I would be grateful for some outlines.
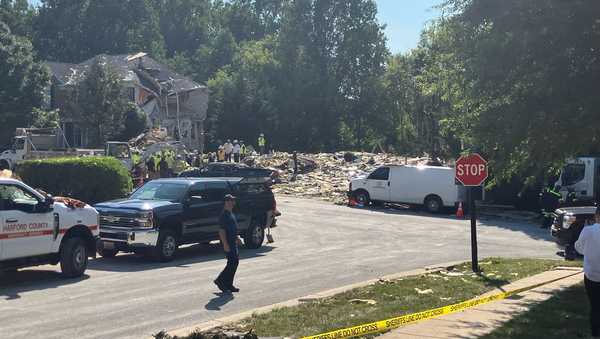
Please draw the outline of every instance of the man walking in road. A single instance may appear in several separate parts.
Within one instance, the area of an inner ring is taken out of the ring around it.
[[[584,226],[578,239],[575,244],[575,249],[584,256],[584,282],[587,295],[591,306],[590,317],[590,323],[592,338],[600,338],[600,251],[598,250],[600,247],[600,206],[595,211],[595,224]]]
[[[214,282],[221,291],[225,293],[232,292],[239,292],[239,289],[234,286],[233,283],[234,278],[239,262],[238,246],[241,242],[241,240],[238,236],[237,222],[232,210],[235,206],[235,197],[228,193],[224,198],[224,210],[220,218],[220,224],[219,237],[227,258],[227,263],[224,269]]]

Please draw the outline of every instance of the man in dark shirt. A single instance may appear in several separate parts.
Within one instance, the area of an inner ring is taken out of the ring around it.
[[[224,210],[220,218],[220,224],[219,237],[227,258],[227,263],[224,269],[214,282],[222,292],[239,292],[239,289],[234,286],[233,283],[234,278],[239,262],[238,245],[242,240],[238,237],[237,222],[233,210],[235,203],[235,197],[229,194],[224,197]]]

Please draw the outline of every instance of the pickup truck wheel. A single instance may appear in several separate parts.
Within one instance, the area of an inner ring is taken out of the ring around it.
[[[111,249],[105,249],[101,247],[98,247],[97,250],[98,253],[101,257],[106,258],[111,258],[115,257],[118,253],[119,251],[115,249],[109,250]]]
[[[425,208],[429,213],[440,213],[442,209],[443,205],[442,200],[437,196],[428,196],[425,200],[424,202]]]
[[[67,239],[62,248],[60,255],[60,260],[61,270],[64,276],[71,278],[82,276],[86,269],[88,264],[88,255],[86,245],[83,239],[77,237],[73,238]]]
[[[161,231],[159,235],[158,241],[156,246],[153,250],[153,255],[155,259],[161,262],[168,262],[173,260],[175,256],[178,246],[177,240],[175,234],[171,231]]]
[[[368,206],[370,203],[371,202],[369,194],[367,191],[361,189],[356,191],[353,194],[355,199],[357,203],[364,206]]]
[[[252,249],[256,249],[261,247],[264,241],[265,234],[264,229],[257,221],[253,220],[251,225],[244,236],[244,243],[247,248]]]

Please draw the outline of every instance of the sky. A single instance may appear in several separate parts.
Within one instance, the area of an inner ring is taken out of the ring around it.
[[[381,24],[386,24],[387,26],[385,30],[388,47],[392,53],[400,53],[406,52],[416,47],[419,40],[420,34],[426,23],[439,16],[441,12],[433,7],[439,5],[444,0],[376,0],[378,8],[378,18]]]
[[[439,15],[439,10],[432,8],[440,3],[444,0],[375,0],[378,7],[378,18],[381,24],[387,24],[385,32],[388,40],[387,44],[392,53],[404,53],[417,46],[421,31],[426,23]],[[38,4],[40,0],[28,0],[34,4]]]

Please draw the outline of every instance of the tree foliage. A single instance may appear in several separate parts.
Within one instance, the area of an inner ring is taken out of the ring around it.
[[[67,111],[64,115],[72,117],[79,121],[82,121],[84,127],[88,128],[93,133],[89,136],[92,145],[102,146],[106,140],[114,139],[118,139],[121,135],[126,114],[130,109],[125,95],[123,91],[123,87],[120,76],[108,65],[104,63],[100,59],[91,65],[88,71],[84,74],[82,79],[79,79],[71,91]]]
[[[0,140],[0,145],[6,145],[14,133],[16,127],[28,126],[34,121],[33,109],[42,106],[45,98],[45,89],[49,81],[49,74],[47,69],[35,60],[31,44],[26,38],[13,35],[7,25],[0,21]]]
[[[207,84],[211,93],[206,126],[211,144],[230,138],[242,138],[253,144],[259,132],[265,133],[271,147],[287,150],[312,151],[347,149],[370,150],[377,146],[405,154],[453,158],[463,151],[481,151],[491,162],[495,180],[515,182],[515,177],[539,176],[568,157],[600,153],[597,82],[600,77],[600,2],[591,0],[496,0],[446,0],[441,17],[425,26],[418,46],[410,52],[391,56],[385,45],[384,27],[378,22],[376,3],[372,0],[43,0],[36,11],[23,0],[0,0],[0,20],[6,21],[15,35],[2,28],[0,69],[6,90],[0,90],[1,127],[31,123],[33,107],[40,107],[47,75],[35,61],[33,50],[25,39],[29,37],[41,59],[77,63],[101,53],[121,54],[145,51],[196,81]],[[110,73],[96,68],[97,77],[80,90],[81,112],[93,112],[88,123],[111,135],[123,115],[115,78],[112,83]],[[111,117],[105,126],[97,125],[100,113],[96,106]]]

